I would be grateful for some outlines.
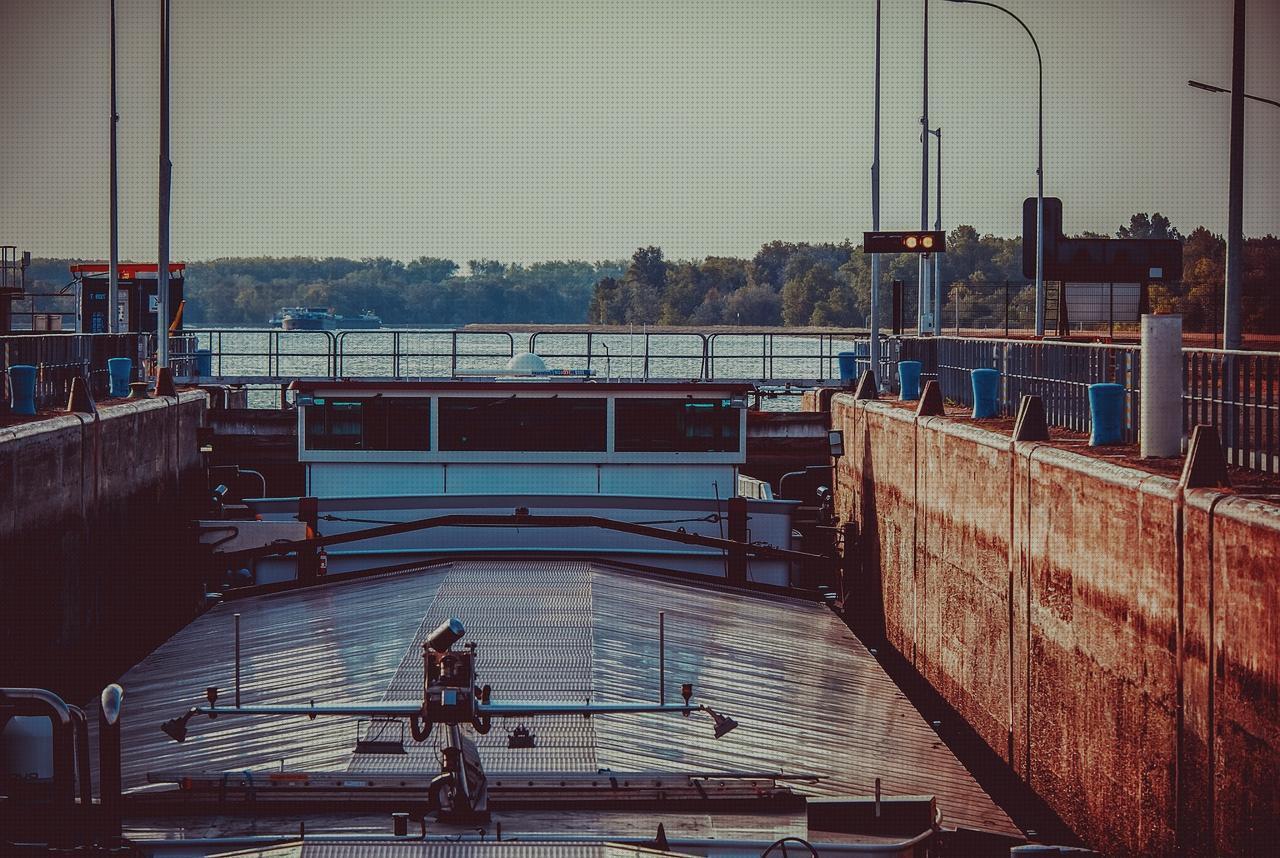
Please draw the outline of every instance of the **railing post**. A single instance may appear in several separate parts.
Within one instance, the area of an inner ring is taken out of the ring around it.
[[[1007,279],[1004,282],[1004,335],[1007,340],[1010,335],[1010,312],[1011,304],[1010,285]]]

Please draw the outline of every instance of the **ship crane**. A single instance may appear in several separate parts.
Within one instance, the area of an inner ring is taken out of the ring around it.
[[[453,647],[466,634],[462,621],[451,617],[428,635],[423,645],[424,678],[422,703],[388,702],[238,706],[218,705],[218,688],[206,688],[207,705],[192,706],[185,714],[162,723],[161,730],[180,744],[187,739],[188,723],[193,717],[302,715],[314,720],[318,716],[362,717],[407,720],[413,740],[423,743],[438,725],[446,730],[440,774],[430,782],[428,812],[435,811],[441,821],[464,822],[488,819],[486,779],[475,744],[461,733],[463,726],[470,726],[480,736],[490,732],[493,718],[524,718],[549,715],[598,715],[656,713],[689,714],[702,711],[712,718],[717,739],[739,726],[734,719],[692,699],[692,684],[682,684],[683,703],[584,703],[529,701],[493,702],[490,686],[476,684],[476,644],[470,643],[457,651]],[[528,747],[533,744],[527,730],[516,729],[524,741],[511,747]]]

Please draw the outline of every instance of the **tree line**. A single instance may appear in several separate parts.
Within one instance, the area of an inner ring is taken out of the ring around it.
[[[838,243],[768,242],[749,258],[714,256],[698,260],[668,260],[659,246],[640,247],[628,261],[555,261],[521,265],[490,259],[468,260],[464,268],[450,259],[423,256],[407,262],[386,258],[240,257],[188,263],[186,320],[189,324],[262,326],[284,306],[326,307],[346,316],[373,309],[389,325],[436,327],[480,323],[549,323],[863,327],[870,313],[870,257],[849,240]],[[968,324],[998,328],[1004,317],[1005,288],[990,288],[1014,283],[1010,316],[1029,319],[1034,298],[1022,274],[1022,240],[980,233],[971,225],[951,229],[940,267],[946,302],[961,300]],[[1150,287],[1152,310],[1182,313],[1187,330],[1207,330],[1220,325],[1225,259],[1225,239],[1200,226],[1184,237],[1162,214],[1138,213],[1115,231],[1118,238],[1175,238],[1183,242],[1184,271],[1181,283]],[[1245,240],[1244,327],[1249,332],[1280,333],[1280,239],[1269,235]],[[903,281],[906,318],[914,320],[919,256],[882,255],[884,324],[888,326],[888,283]],[[28,273],[31,291],[56,291],[69,282],[68,266],[78,260],[40,259]]]

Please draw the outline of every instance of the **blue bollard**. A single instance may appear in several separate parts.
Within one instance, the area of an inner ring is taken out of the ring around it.
[[[971,370],[971,381],[973,393],[973,407],[972,416],[976,419],[996,417],[998,413],[998,395],[1000,374],[998,370],[987,368]]]
[[[857,359],[860,355],[855,351],[845,351],[837,354],[840,380],[843,385],[851,385],[857,378]]]
[[[1113,383],[1098,383],[1089,386],[1088,391],[1091,420],[1090,446],[1095,446],[1119,444],[1123,442],[1122,431],[1124,404],[1124,386]]]
[[[900,399],[904,401],[920,399],[921,390],[920,380],[922,369],[921,361],[908,360],[897,362],[900,391]]]
[[[194,353],[195,359],[196,375],[203,377],[212,377],[212,351],[209,349],[196,349]]]
[[[132,375],[132,359],[125,357],[108,358],[109,386],[109,394],[111,398],[123,398],[128,396],[130,392],[130,383]]]
[[[9,368],[9,378],[11,394],[11,413],[21,415],[36,415],[35,398],[37,367],[29,365],[14,365]]]

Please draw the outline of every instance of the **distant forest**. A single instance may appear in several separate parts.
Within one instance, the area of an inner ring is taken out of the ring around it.
[[[851,242],[810,244],[775,241],[762,246],[752,258],[710,257],[700,260],[667,260],[660,247],[640,247],[629,260],[599,262],[557,261],[520,265],[485,259],[469,260],[464,267],[451,260],[424,256],[407,263],[387,258],[226,258],[187,264],[186,317],[188,324],[261,326],[283,306],[325,307],[347,316],[371,308],[389,325],[454,326],[472,323],[590,323],[594,324],[864,326],[870,308],[870,258]],[[1188,330],[1206,329],[1217,324],[1225,264],[1225,240],[1200,226],[1184,237],[1163,215],[1140,213],[1116,231],[1117,238],[1179,238],[1184,244],[1184,279],[1180,285],[1151,287],[1153,311],[1182,313]],[[975,326],[1003,319],[1003,290],[982,288],[1007,282],[1023,285],[1021,239],[979,234],[973,226],[963,225],[950,231],[940,267],[949,298],[961,298]],[[1280,239],[1270,235],[1246,241],[1244,323],[1247,331],[1280,333]],[[903,280],[913,318],[918,264],[914,255],[884,257],[884,282]],[[35,291],[53,291],[67,284],[69,260],[37,260],[28,275]],[[1014,315],[1024,318],[1030,314],[1031,289],[1020,289],[1014,297]]]

